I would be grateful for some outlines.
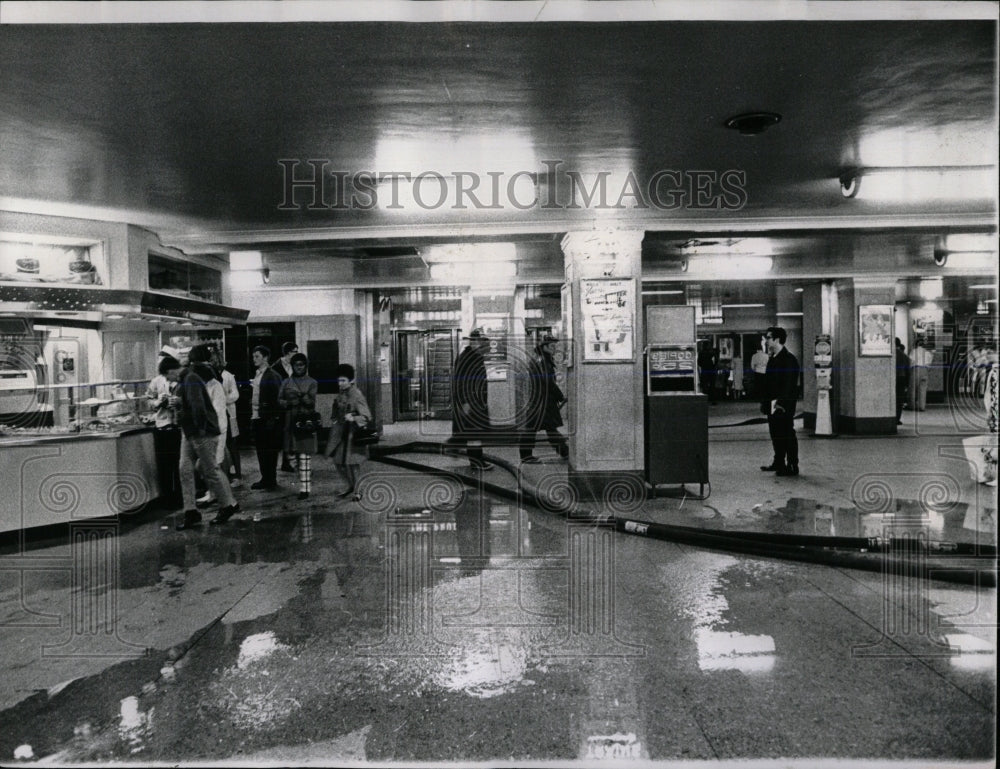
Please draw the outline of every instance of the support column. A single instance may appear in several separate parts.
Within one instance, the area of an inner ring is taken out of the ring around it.
[[[644,234],[640,229],[569,232],[562,241],[566,281],[570,291],[571,319],[562,319],[572,350],[572,365],[567,368],[567,396],[569,400],[569,481],[581,500],[606,500],[624,482],[633,493],[641,494],[644,488],[642,320],[641,313],[641,244]]]
[[[884,278],[856,278],[837,281],[838,315],[834,340],[834,367],[840,371],[834,383],[839,389],[837,417],[837,431],[842,434],[889,435],[896,433],[895,404],[895,353],[892,315],[895,305],[895,280]],[[889,307],[887,331],[889,355],[862,355],[860,337],[860,307]]]
[[[812,358],[816,337],[823,334],[828,334],[835,339],[836,294],[832,285],[828,284],[815,283],[805,285],[802,295],[802,359],[800,363],[803,369],[803,428],[810,430],[815,429],[816,422],[818,394],[816,374]],[[835,388],[830,395],[832,403],[836,403],[837,391]],[[835,359],[833,366],[838,367],[841,363]]]

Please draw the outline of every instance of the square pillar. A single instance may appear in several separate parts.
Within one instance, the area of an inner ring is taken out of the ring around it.
[[[643,381],[641,290],[641,247],[643,230],[609,230],[569,232],[562,243],[571,317],[562,319],[568,343],[571,347],[571,364],[567,368],[569,459],[569,480],[580,499],[620,499],[624,488],[626,496],[641,494],[644,488]]]
[[[854,278],[837,282],[838,319],[834,342],[834,368],[840,371],[834,385],[839,387],[838,408],[836,417],[837,431],[844,434],[883,435],[896,433],[895,404],[895,348],[893,342],[894,324],[892,315],[895,305],[895,280]],[[861,349],[860,308],[874,306],[889,308],[887,332],[889,353],[885,355],[863,355]]]

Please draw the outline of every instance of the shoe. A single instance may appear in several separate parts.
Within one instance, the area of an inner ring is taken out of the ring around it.
[[[798,467],[793,465],[776,470],[776,475],[784,477],[797,476],[799,475],[799,471]]]
[[[529,456],[521,459],[522,463],[534,464],[538,464],[542,461],[538,457],[534,456]]]
[[[343,499],[354,494],[354,488],[352,487],[342,492],[337,494],[337,498]]]
[[[231,488],[240,488],[243,484],[242,478],[238,477],[230,479],[230,484]]]
[[[200,507],[206,506],[217,500],[216,499],[213,494],[209,491],[202,496],[196,499],[196,506]]]
[[[772,463],[771,465],[765,466],[760,466],[760,471],[780,471],[784,469],[783,465]]]
[[[897,420],[896,424],[899,425],[903,425],[903,424],[902,420]]]
[[[358,492],[352,496],[352,501],[356,502],[360,502],[362,499],[362,493]]]
[[[262,490],[268,488],[262,481],[258,481],[251,484],[250,488],[253,490]]]
[[[310,496],[309,492],[308,492],[303,491],[298,493],[297,499],[301,501],[306,499]]]
[[[285,472],[295,472],[295,468],[289,463],[281,464],[280,471]]]
[[[196,510],[186,510],[183,516],[183,520],[175,526],[175,529],[179,531],[193,528],[199,525],[202,520],[201,514]]]
[[[220,525],[225,523],[236,513],[240,512],[240,508],[238,504],[233,504],[233,505],[223,508],[219,511],[215,518],[210,521],[210,525]]]

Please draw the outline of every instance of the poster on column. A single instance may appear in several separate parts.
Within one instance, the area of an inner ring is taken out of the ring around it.
[[[581,279],[581,306],[583,342],[583,361],[588,362],[630,362],[634,360],[634,334],[635,288],[633,279]]]

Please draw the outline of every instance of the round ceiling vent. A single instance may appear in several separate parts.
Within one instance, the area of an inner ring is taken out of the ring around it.
[[[771,126],[776,124],[781,121],[781,117],[778,113],[764,112],[753,112],[734,116],[725,121],[725,127],[736,130],[743,135],[756,135],[761,133]]]

